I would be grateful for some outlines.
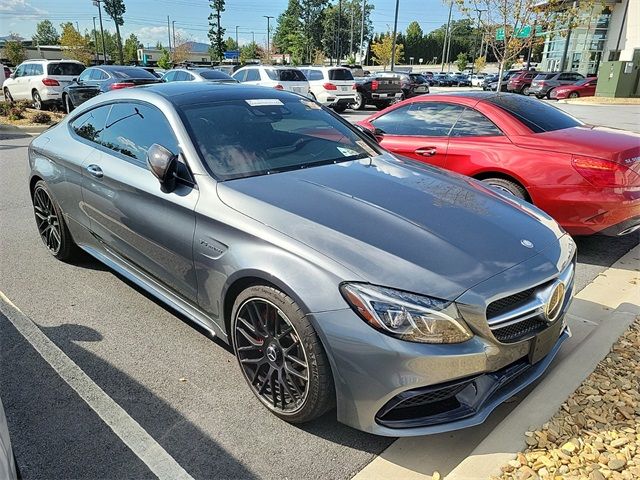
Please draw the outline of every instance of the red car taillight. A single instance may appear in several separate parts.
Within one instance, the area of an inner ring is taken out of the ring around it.
[[[114,90],[132,87],[136,86],[134,85],[136,84],[129,82],[116,82],[118,83],[114,83],[109,86],[109,90]]]
[[[638,176],[626,166],[610,161],[596,158],[573,155],[572,160],[572,164],[575,170],[591,184],[598,187],[625,187],[637,183],[631,179]]]
[[[371,90],[377,90],[379,86],[379,82],[377,80],[373,80],[371,83]]]
[[[352,86],[352,90],[357,90],[357,89],[355,82]]]
[[[278,84],[273,87],[273,88],[277,90],[284,90],[284,87],[280,84]]]
[[[42,82],[45,86],[60,86],[59,82],[57,80],[49,78],[44,78],[43,77]]]
[[[323,86],[324,89],[327,90],[337,90],[337,86],[331,83],[324,83]]]

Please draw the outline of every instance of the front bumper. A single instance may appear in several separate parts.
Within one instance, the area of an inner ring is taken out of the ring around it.
[[[502,275],[491,278],[463,294],[456,302],[469,303],[467,311],[460,311],[476,335],[464,343],[443,345],[414,343],[387,336],[373,329],[349,309],[315,313],[312,318],[329,356],[335,381],[338,420],[357,429],[379,435],[395,437],[431,434],[464,428],[482,423],[497,406],[538,379],[548,367],[569,334],[563,319],[573,293],[569,287],[562,313],[549,327],[511,343],[501,342],[482,330],[484,307],[472,307],[502,295],[516,292],[555,279],[574,257],[575,250],[568,246],[574,243],[565,235],[562,248],[540,254],[508,270],[508,288]],[[409,397],[422,397],[435,394],[437,402],[423,402],[399,415],[395,407]],[[528,359],[540,338],[547,338],[543,359],[536,358],[528,365]],[[442,392],[450,393],[455,390],[453,395],[442,399]]]

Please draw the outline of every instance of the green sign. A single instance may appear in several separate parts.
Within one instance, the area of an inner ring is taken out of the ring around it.
[[[516,38],[527,38],[531,36],[532,26],[528,25],[518,29],[515,34]],[[504,28],[499,28],[496,32],[496,40],[505,40]],[[543,36],[544,34],[542,27],[538,25],[535,29],[535,36]]]

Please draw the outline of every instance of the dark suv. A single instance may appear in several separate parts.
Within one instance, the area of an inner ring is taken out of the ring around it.
[[[546,96],[550,98],[549,93],[554,88],[563,85],[570,85],[585,78],[582,74],[575,72],[557,72],[553,73],[542,73],[537,75],[533,80],[529,89],[529,94],[533,94],[538,98],[542,98]]]
[[[523,70],[513,75],[509,80],[507,84],[507,91],[515,93],[520,93],[525,95],[529,95],[530,87],[533,80],[541,72]]]

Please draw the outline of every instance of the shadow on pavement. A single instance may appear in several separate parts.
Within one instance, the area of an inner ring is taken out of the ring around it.
[[[634,247],[640,243],[640,230],[631,234],[621,237],[609,237],[600,235],[596,235],[585,237],[574,237],[578,250],[578,262],[593,265],[605,267],[610,267],[617,259],[621,257]],[[640,260],[635,265],[631,264],[625,266],[621,265],[619,266],[631,270],[640,268]]]

